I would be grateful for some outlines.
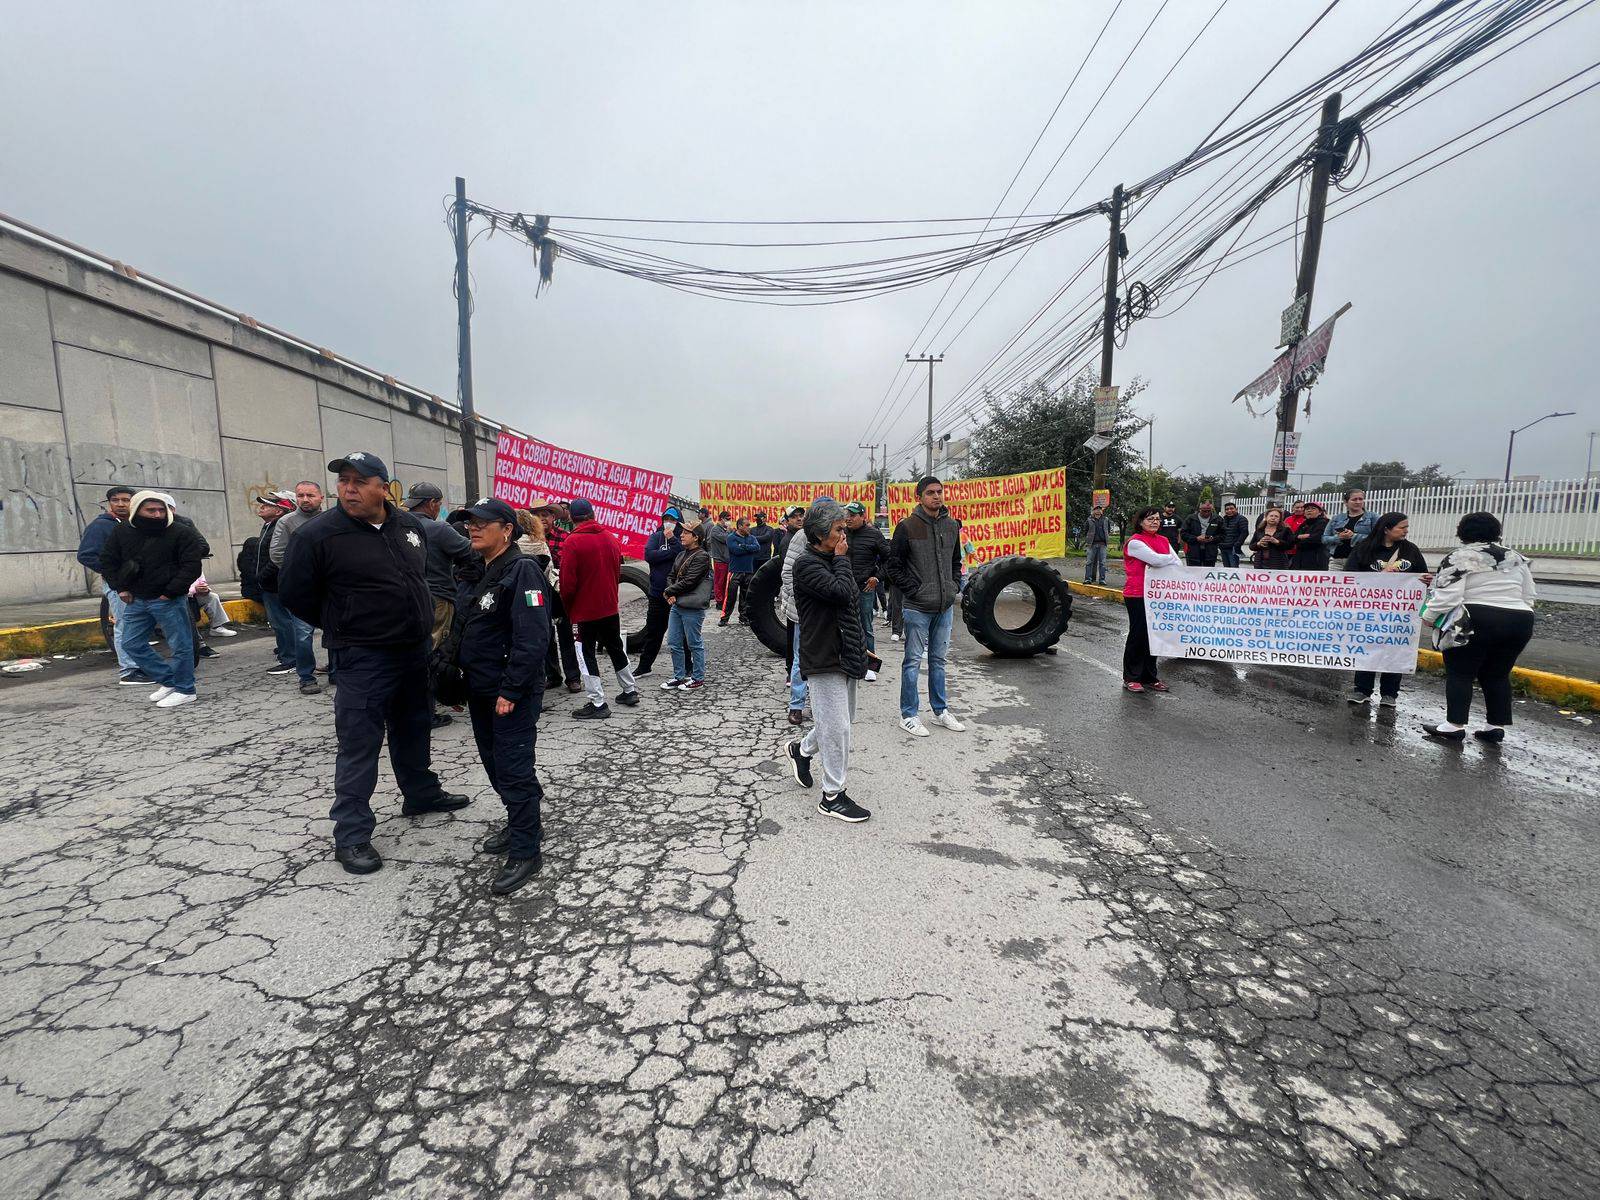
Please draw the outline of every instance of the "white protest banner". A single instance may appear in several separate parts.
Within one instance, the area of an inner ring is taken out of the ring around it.
[[[1426,588],[1416,574],[1393,572],[1340,573],[1181,566],[1148,570],[1145,579],[1145,611],[1152,653],[1158,656],[1224,662],[1404,673],[1415,672],[1420,631],[1420,609]]]

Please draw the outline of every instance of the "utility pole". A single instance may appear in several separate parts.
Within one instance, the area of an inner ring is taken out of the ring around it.
[[[468,213],[464,177],[455,177],[454,227],[456,259],[455,283],[458,321],[458,389],[462,415],[460,432],[467,504],[475,503],[483,494],[480,485],[476,447],[471,351],[470,314],[471,304],[468,265]]]
[[[1110,387],[1112,383],[1115,342],[1115,325],[1118,302],[1120,261],[1126,254],[1126,245],[1121,228],[1124,199],[1124,187],[1119,183],[1114,189],[1109,209],[1110,229],[1107,260],[1105,301],[1102,322],[1102,347],[1100,377],[1100,387]],[[1093,468],[1092,488],[1096,490],[1103,488],[1109,450],[1109,446],[1096,450]]]
[[[875,454],[878,444],[858,444],[858,448],[865,448],[869,450],[869,478],[874,482],[874,505],[875,509],[879,507],[881,503],[886,503],[886,496],[880,498],[879,494],[882,486],[877,468]],[[888,447],[886,442],[885,445],[884,474],[887,470]]]
[[[1314,286],[1319,257],[1329,181],[1338,138],[1341,93],[1333,92],[1324,101],[1314,159],[1305,233],[1294,303],[1303,304],[1299,335],[1291,340],[1286,351],[1292,367],[1299,342],[1309,327]],[[1280,397],[1274,443],[1275,458],[1279,444],[1286,446],[1281,465],[1272,467],[1269,475],[1268,496],[1275,496],[1288,481],[1286,434],[1295,430],[1299,392],[1292,369],[1287,374]]]
[[[928,411],[926,431],[926,474],[933,474],[933,452],[934,441],[933,436],[933,384],[934,364],[943,361],[943,354],[938,356],[926,355],[918,357],[906,355],[905,362],[926,363],[928,368]]]

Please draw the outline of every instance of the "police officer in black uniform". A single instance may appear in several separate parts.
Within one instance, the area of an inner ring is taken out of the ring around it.
[[[485,772],[507,808],[507,824],[483,843],[484,852],[506,855],[505,865],[490,887],[495,894],[509,894],[526,884],[541,868],[540,784],[535,771],[536,728],[545,688],[545,662],[551,638],[551,592],[536,560],[522,553],[515,541],[519,531],[514,510],[500,499],[486,499],[467,509],[467,526],[473,547],[485,564],[484,576],[464,599],[456,626],[457,661],[466,679],[471,723]]]
[[[338,749],[331,816],[335,827],[335,857],[348,872],[362,875],[380,870],[382,861],[370,842],[375,820],[370,803],[378,772],[378,756],[387,728],[391,764],[404,799],[402,815],[414,816],[466,807],[470,797],[445,793],[430,766],[430,717],[428,660],[434,609],[426,580],[426,537],[419,520],[389,502],[387,464],[370,452],[352,452],[327,464],[338,478],[338,505],[298,528],[290,541],[279,579],[279,598],[294,615],[321,629],[337,682],[335,712]]]

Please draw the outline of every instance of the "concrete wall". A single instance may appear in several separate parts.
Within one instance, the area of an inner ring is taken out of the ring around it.
[[[83,527],[101,509],[105,488],[114,482],[168,491],[214,547],[206,577],[220,583],[235,580],[237,549],[258,530],[252,496],[312,478],[333,489],[325,464],[334,456],[357,449],[380,454],[402,488],[423,479],[443,486],[452,505],[466,500],[458,412],[110,270],[0,230],[0,606],[93,593],[98,585],[73,558]],[[492,479],[494,431],[479,427],[481,489]]]

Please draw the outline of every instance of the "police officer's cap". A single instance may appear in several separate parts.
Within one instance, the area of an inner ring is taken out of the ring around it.
[[[516,514],[510,505],[497,498],[484,498],[464,510],[468,518],[485,521],[503,522],[514,526],[516,522]]]
[[[330,461],[327,466],[330,473],[337,475],[347,467],[354,469],[364,477],[377,477],[387,484],[391,479],[388,468],[382,459],[369,452],[355,451]]]
[[[410,486],[405,502],[405,508],[412,509],[433,500],[443,500],[443,491],[435,484],[427,482],[417,482]]]

